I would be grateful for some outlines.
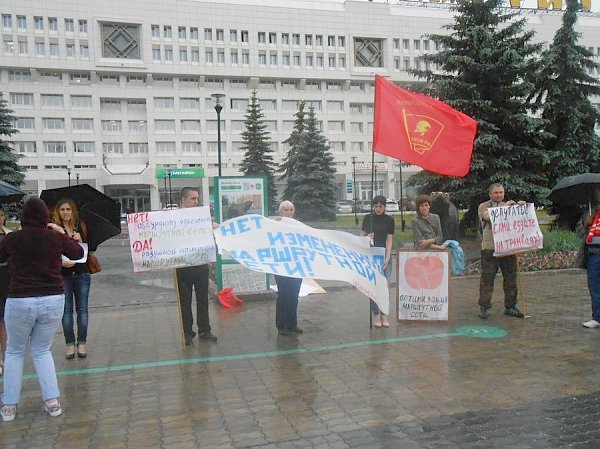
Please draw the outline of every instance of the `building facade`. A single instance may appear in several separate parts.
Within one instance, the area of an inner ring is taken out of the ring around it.
[[[371,198],[371,155],[373,116],[374,74],[382,74],[397,82],[416,82],[406,71],[412,68],[425,68],[417,57],[436,50],[433,42],[422,36],[427,33],[440,33],[452,17],[446,4],[406,1],[393,4],[363,1],[265,0],[175,0],[170,2],[134,0],[126,2],[111,0],[74,2],[65,0],[16,2],[0,0],[2,48],[0,62],[0,89],[17,119],[14,146],[27,170],[25,189],[32,193],[76,183],[87,183],[120,200],[124,211],[154,210],[176,198],[178,189],[186,185],[200,186],[205,202],[217,172],[220,146],[223,176],[239,175],[245,109],[252,91],[256,89],[270,133],[276,162],[282,161],[288,149],[283,142],[290,135],[299,99],[314,107],[335,159],[340,199],[353,199],[352,182],[355,178],[356,198]],[[396,199],[399,195],[401,175],[404,182],[419,167],[401,167],[399,162],[376,153],[376,192]],[[521,10],[540,42],[550,42],[561,23],[560,11]],[[600,59],[600,16],[596,13],[582,13],[577,24],[583,43]],[[217,120],[214,94],[223,95],[220,125]]]

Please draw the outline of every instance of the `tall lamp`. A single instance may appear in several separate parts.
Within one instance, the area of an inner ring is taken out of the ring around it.
[[[354,205],[355,225],[357,226],[359,222],[357,214],[357,207],[356,186],[356,156],[352,156],[353,176],[353,199]]]
[[[167,171],[168,183],[169,197],[169,202],[168,207],[169,205],[169,208],[172,203],[172,197],[171,180],[172,174],[171,170],[169,170]]]
[[[223,104],[221,103],[221,99],[226,95],[217,93],[210,96],[215,99],[215,104],[214,108],[217,114],[217,133],[218,133],[217,137],[218,141],[217,140],[218,148],[217,146],[218,154],[218,176],[221,177],[222,173],[222,166],[221,143],[221,124],[220,115],[223,108]]]

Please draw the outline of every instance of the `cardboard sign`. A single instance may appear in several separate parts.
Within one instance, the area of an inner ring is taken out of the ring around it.
[[[209,207],[194,207],[165,211],[143,212],[126,215],[130,239],[130,246],[134,272],[172,269],[178,267],[207,264],[216,261],[216,252]]]
[[[496,257],[506,256],[543,248],[543,235],[539,226],[533,202],[522,205],[492,207],[488,209],[495,250],[493,255]]]
[[[449,301],[450,257],[448,251],[409,251],[398,251],[398,259],[397,308],[398,320],[443,321],[448,321]]]
[[[215,233],[219,251],[223,251],[241,264],[252,270],[297,278],[313,278],[345,281],[351,283],[361,292],[375,301],[384,314],[389,314],[389,295],[387,283],[382,270],[382,266],[385,254],[385,248],[372,248],[368,237],[359,237],[345,232],[315,229],[289,218],[274,220],[253,214],[233,218],[222,223]]]

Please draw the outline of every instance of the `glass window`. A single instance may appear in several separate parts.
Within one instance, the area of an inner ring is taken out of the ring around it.
[[[362,134],[363,130],[363,123],[361,122],[351,122],[351,132],[355,134]]]
[[[196,48],[192,48],[191,53],[191,61],[194,63],[199,63],[200,59],[200,53],[198,49]]]
[[[36,147],[36,142],[34,141],[23,141],[21,142],[14,142],[13,147],[17,153],[35,153],[37,152]]]
[[[75,44],[72,42],[67,42],[66,45],[66,56],[70,58],[74,58],[76,53],[75,48]]]
[[[3,27],[6,28],[12,28],[12,15],[8,14],[4,14],[2,15],[3,23]]]
[[[145,133],[147,130],[147,122],[144,120],[129,120],[128,123],[129,132],[132,133]]]
[[[123,153],[123,144],[121,143],[112,142],[110,143],[102,143],[102,150],[104,154],[113,154],[122,155]]]
[[[420,40],[418,39],[414,39],[413,44],[415,52],[416,51],[420,51]]]
[[[153,60],[156,61],[160,61],[161,57],[160,48],[154,47],[152,50]]]
[[[313,56],[311,55],[307,55],[306,58],[306,63],[307,67],[312,67],[313,65]]]
[[[164,53],[165,59],[165,61],[173,61],[173,51],[171,47],[165,47]]]
[[[198,110],[200,105],[200,103],[199,98],[195,97],[184,97],[180,98],[180,107],[181,109],[194,110]]]
[[[84,109],[90,109],[92,106],[92,100],[91,96],[79,95],[71,95],[71,105],[73,108]]]
[[[160,36],[160,26],[155,24],[153,24],[152,26],[151,24],[151,29],[152,37],[155,38],[159,38]]]
[[[29,106],[33,105],[33,101],[34,101],[32,93],[10,93],[10,97],[11,105],[22,106]]]
[[[329,143],[331,152],[334,153],[342,153],[344,152],[345,142],[334,142],[330,141]]]
[[[242,132],[245,128],[245,122],[242,120],[232,120],[231,123],[231,131],[234,132]]]
[[[205,28],[204,31],[204,40],[209,42],[212,41],[212,28]]]
[[[40,31],[44,29],[44,21],[43,17],[37,16],[36,17],[35,15],[34,20],[35,29]]]
[[[80,43],[80,57],[83,59],[88,59],[89,57],[89,48],[87,43]]]
[[[242,54],[242,64],[245,65],[249,65],[249,52],[245,51],[243,51]]]
[[[174,154],[175,152],[175,142],[156,142],[156,151],[157,153],[161,153]]]
[[[300,45],[300,34],[293,34],[292,37],[292,41],[293,45]]]
[[[312,40],[312,35],[307,34],[306,36],[305,34],[305,45],[308,46],[312,46],[313,38]]]
[[[270,54],[270,65],[275,66],[277,65],[277,54]]]
[[[184,26],[179,26],[178,29],[178,38],[182,40],[185,40],[186,38],[186,27]]]
[[[339,64],[338,64],[340,68],[345,68],[346,66],[346,58],[344,56],[340,56],[338,62],[339,60]]]
[[[243,30],[241,32],[241,42],[242,42],[246,43],[249,42],[249,36],[248,32],[249,31]]]
[[[64,100],[62,94],[42,94],[41,97],[42,106],[45,107],[56,108],[60,108],[64,107]]]
[[[122,121],[120,120],[103,120],[101,121],[102,131],[110,133],[115,132],[120,133],[122,130]]]
[[[307,81],[305,84],[305,90],[320,91],[321,89],[321,83],[318,81]]]
[[[331,132],[343,132],[344,130],[344,121],[328,121],[328,131]]]
[[[212,133],[216,133],[218,130],[218,124],[217,120],[207,120],[206,123],[206,132]],[[221,128],[221,132],[225,132],[225,121],[221,119],[220,124]]]
[[[190,39],[196,41],[199,39],[199,34],[198,27],[191,27],[190,30]]]
[[[154,121],[155,127],[155,131],[158,132],[174,132],[175,130],[175,120],[156,120]]]
[[[216,38],[217,42],[223,42],[224,40],[224,30],[222,29],[216,29]]]
[[[34,118],[30,117],[16,117],[14,125],[14,127],[21,131],[24,130],[31,130],[35,129],[35,123]]]
[[[275,33],[269,33],[269,44],[276,44],[277,42],[277,34]]]
[[[345,37],[343,36],[338,36],[338,47],[340,48],[344,48],[345,46]]]
[[[102,98],[100,101],[101,110],[106,111],[120,111],[121,109],[121,100],[119,99],[107,98]]]
[[[290,41],[289,37],[289,33],[282,33],[282,44],[285,45],[289,45]]]
[[[45,153],[54,154],[59,154],[66,153],[66,142],[45,142],[43,143],[44,147],[44,151]]]
[[[185,153],[200,153],[201,151],[201,143],[199,142],[182,142],[182,152]]]
[[[80,20],[78,21],[79,27],[79,33],[87,33],[88,31],[88,24],[87,20]]]
[[[329,35],[328,38],[328,47],[335,47],[335,36]]]
[[[297,89],[298,85],[297,81],[281,81],[281,88],[285,90],[295,90]]]
[[[321,35],[316,35],[315,38],[315,45],[318,47],[323,46],[323,36]]]
[[[218,50],[217,55],[217,63],[220,64],[224,64],[225,62],[224,50]]]
[[[129,153],[132,154],[148,154],[148,143],[146,142],[132,142],[130,143],[129,144]]]
[[[236,50],[231,50],[231,64],[238,64],[238,51]]]
[[[172,110],[174,110],[174,98],[172,97],[155,97],[154,100],[155,109]]]
[[[13,38],[7,38],[5,37],[3,43],[4,41],[4,52],[6,55],[10,55],[14,54],[14,43],[12,39]]]
[[[64,130],[64,118],[42,118],[43,128],[43,129],[48,130]]]
[[[179,59],[181,63],[186,63],[188,60],[188,55],[187,50],[183,49],[182,48],[179,52]]]
[[[18,15],[17,18],[17,27],[22,30],[26,29],[27,25],[27,23],[26,16],[20,15]]]
[[[74,153],[95,153],[95,143],[93,142],[73,142],[73,149]]]
[[[266,33],[264,32],[258,32],[258,43],[265,44],[266,42]]]
[[[294,111],[297,109],[298,101],[299,100],[282,100],[282,110],[287,111]]]
[[[409,39],[402,39],[402,49],[408,52],[410,44],[409,43]]]
[[[197,132],[201,131],[200,120],[181,120],[181,129],[182,131],[191,132]]]
[[[268,100],[263,99],[259,100],[260,105],[263,111],[275,111],[276,109],[276,104],[277,104],[276,100]]]
[[[259,53],[258,57],[259,55],[258,61],[260,65],[266,65],[266,53]]]
[[[72,121],[72,129],[75,131],[90,131],[94,129],[93,119],[89,118],[73,118]]]
[[[272,121],[266,120],[268,121],[264,121],[264,125],[265,125],[268,132],[272,132],[273,133],[277,132],[277,121]]]
[[[49,17],[48,20],[48,26],[50,31],[55,31],[55,33],[58,29],[58,21],[56,17]]]
[[[206,50],[205,53],[205,62],[208,64],[212,64],[213,62],[213,51],[211,50]]]
[[[18,43],[19,56],[20,55],[27,55],[28,53],[28,44],[26,38],[19,38]]]
[[[329,56],[328,61],[328,66],[331,68],[335,68],[336,66],[336,60],[335,56]]]
[[[36,55],[39,56],[44,56],[45,54],[45,43],[42,41],[36,41],[35,43]]]
[[[172,37],[172,27],[168,25],[164,25],[163,28],[163,35],[165,39],[171,39]]]

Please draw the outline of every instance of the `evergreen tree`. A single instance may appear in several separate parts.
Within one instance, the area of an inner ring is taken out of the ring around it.
[[[245,130],[242,134],[243,144],[242,148],[245,152],[244,157],[240,165],[240,169],[243,174],[247,176],[265,176],[267,181],[269,209],[271,213],[275,210],[276,191],[275,190],[274,177],[275,165],[271,149],[269,145],[269,133],[264,122],[264,116],[256,95],[256,91],[253,91],[248,107],[246,111]]]
[[[600,83],[590,74],[599,67],[593,60],[593,53],[578,43],[581,34],[574,30],[577,19],[577,12],[581,6],[579,0],[567,0],[567,8],[563,15],[562,25],[555,34],[552,46],[542,54],[541,68],[536,77],[537,89],[534,99],[540,108],[542,117],[549,121],[549,131],[553,134],[546,142],[550,161],[547,168],[548,180],[547,186],[551,188],[561,177],[586,172],[597,172],[600,168],[600,140],[594,130],[595,125],[600,119],[600,114],[589,99],[591,95],[600,95]],[[555,212],[559,212],[559,222],[571,214],[557,206]],[[565,221],[566,227],[571,224]]]
[[[8,110],[7,103],[0,94],[0,179],[17,187],[23,184],[25,177],[25,170],[17,163],[22,156],[15,153],[12,147],[12,141],[6,139],[18,132],[13,125],[15,117],[11,115],[12,111]]]
[[[465,206],[469,208],[464,225],[474,227],[478,203],[487,197],[487,189],[492,182],[503,182],[509,197],[536,201],[547,196],[546,179],[541,167],[549,160],[543,150],[544,120],[529,115],[529,98],[533,89],[530,80],[537,67],[536,57],[541,49],[540,44],[531,43],[534,32],[525,30],[525,19],[514,18],[516,14],[502,8],[502,0],[472,0],[458,3],[453,9],[456,13],[453,23],[446,26],[450,34],[428,36],[441,51],[421,58],[427,63],[437,65],[444,73],[435,73],[429,70],[412,72],[431,83],[430,93],[478,121],[478,133],[475,143],[470,172],[465,178],[453,178],[424,173],[409,181],[425,193],[434,190],[449,191]]]
[[[277,171],[282,174],[279,179],[281,180],[290,178],[291,174],[296,170],[296,166],[298,154],[298,149],[300,144],[301,138],[305,128],[305,118],[306,114],[304,110],[305,106],[305,102],[301,100],[298,104],[298,111],[295,113],[294,128],[290,135],[283,143],[289,145],[289,150]],[[293,193],[290,189],[289,184],[287,184],[282,196],[283,200],[288,200],[292,197]]]
[[[335,206],[337,186],[335,180],[334,158],[330,152],[328,143],[318,128],[314,109],[310,107],[304,129],[299,142],[295,167],[290,173],[287,190],[291,193],[290,200],[294,203],[297,217],[301,220],[313,220],[320,219],[335,220]]]

